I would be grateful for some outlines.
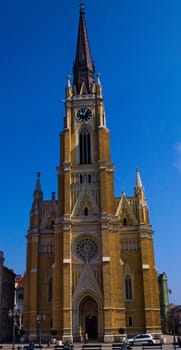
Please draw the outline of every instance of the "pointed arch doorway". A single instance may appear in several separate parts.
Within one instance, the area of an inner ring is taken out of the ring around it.
[[[87,333],[88,335],[89,341],[90,339],[94,340],[98,339],[98,306],[96,302],[92,297],[88,296],[87,296],[81,301],[79,309],[80,315],[80,321],[82,329],[84,334]]]

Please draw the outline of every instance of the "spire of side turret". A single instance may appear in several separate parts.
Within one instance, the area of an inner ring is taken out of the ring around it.
[[[136,187],[139,188],[137,187],[142,188],[142,186],[143,188],[142,183],[139,171],[140,170],[136,169]]]
[[[90,93],[93,84],[95,79],[94,75],[95,71],[94,63],[93,62],[91,56],[90,48],[88,38],[85,19],[84,3],[80,3],[80,15],[78,33],[77,43],[76,54],[75,60],[73,68],[73,84],[76,88],[77,92],[78,95],[79,93],[83,82],[87,90],[87,93]]]
[[[142,184],[141,177],[138,169],[136,169],[136,184],[134,190],[135,195],[137,202],[137,206],[139,222],[148,224],[149,222],[149,217],[148,208],[144,192],[144,188]]]
[[[41,190],[40,176],[40,172],[37,172],[37,177],[36,181],[35,190],[33,194],[34,200],[37,199],[38,199],[42,200],[43,198],[43,192]]]
[[[141,200],[141,197],[143,202],[144,200],[144,188],[142,184],[141,177],[138,169],[136,169],[136,182],[134,190],[135,196],[139,197]]]
[[[40,172],[37,172],[37,177],[35,187],[35,189],[33,193],[33,200],[32,207],[30,213],[30,229],[33,229],[33,233],[38,232],[40,223],[41,221],[42,209],[43,197],[43,193],[41,190],[40,176]]]

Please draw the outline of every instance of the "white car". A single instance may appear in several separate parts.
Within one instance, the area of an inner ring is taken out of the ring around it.
[[[155,342],[155,340],[154,340],[152,335],[150,334],[139,334],[137,335],[133,338],[129,338],[127,339],[129,344],[131,345],[142,344],[154,344]]]

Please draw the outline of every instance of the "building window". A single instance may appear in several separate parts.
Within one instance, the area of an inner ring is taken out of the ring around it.
[[[88,208],[86,206],[84,209],[84,216],[88,216]]]
[[[23,300],[24,298],[24,297],[23,293],[19,294],[18,295],[18,300]]]
[[[77,241],[77,242],[74,248],[77,256],[82,260],[87,261],[89,261],[93,259],[97,256],[98,250],[98,246],[96,241],[92,238],[86,237],[88,238],[83,238]]]
[[[133,326],[132,317],[128,317],[128,327],[132,327]]]
[[[90,143],[90,135],[87,129],[85,128],[83,128],[80,133],[79,136],[79,144],[80,160],[80,164],[90,164],[91,162],[91,155],[90,148],[91,150]]]
[[[126,226],[127,226],[127,219],[125,217],[123,220],[123,225]]]
[[[126,300],[132,300],[132,285],[131,278],[128,276],[126,276],[125,281],[125,294]]]

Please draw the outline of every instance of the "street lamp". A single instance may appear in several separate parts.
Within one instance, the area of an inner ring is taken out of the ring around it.
[[[14,350],[15,348],[15,329],[18,324],[18,320],[20,315],[20,311],[17,307],[16,304],[12,310],[10,309],[8,312],[8,316],[12,319],[13,323],[13,340],[12,349]]]
[[[36,317],[37,322],[38,326],[38,330],[39,342],[39,347],[41,347],[41,321],[42,317],[41,314],[38,314]]]
[[[172,316],[173,318],[172,317],[173,326],[172,324],[173,334],[173,338],[174,350],[176,347],[176,343],[175,328],[175,314],[174,312]]]
[[[38,331],[39,341],[39,346],[41,349],[41,321],[45,320],[46,318],[46,316],[41,314],[37,314],[36,319],[38,327]]]

